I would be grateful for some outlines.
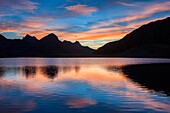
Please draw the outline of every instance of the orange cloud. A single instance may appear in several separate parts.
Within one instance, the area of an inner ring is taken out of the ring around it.
[[[14,32],[18,30],[19,28],[19,26],[12,25],[15,23],[10,22],[11,26],[7,25],[9,24],[4,23],[0,23],[0,31],[1,33],[6,32]]]
[[[11,27],[12,28],[7,28],[0,30],[0,33],[7,32],[15,32],[15,28]]]
[[[97,11],[98,9],[95,7],[88,7],[87,5],[77,4],[79,5],[69,6],[65,7],[66,9],[75,13],[79,14],[88,15],[92,13]]]
[[[123,37],[126,33],[127,32],[109,32],[105,33],[100,33],[96,34],[98,33],[94,34],[96,33],[90,34],[83,33],[79,36],[72,39],[79,40],[91,40],[106,39],[119,39]]]
[[[35,20],[26,20],[20,23],[20,25],[24,27],[33,28],[41,28],[44,24],[44,22],[43,21]]]

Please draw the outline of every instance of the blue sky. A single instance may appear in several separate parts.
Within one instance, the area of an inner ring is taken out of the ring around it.
[[[58,36],[60,40],[65,40],[74,41],[78,40],[83,45],[89,46],[93,48],[97,48],[103,45],[108,42],[118,40],[124,37],[128,33],[144,24],[170,16],[170,0],[47,0],[0,0],[0,33],[9,38],[21,38],[27,34],[35,36],[39,39],[50,33],[54,33]]]

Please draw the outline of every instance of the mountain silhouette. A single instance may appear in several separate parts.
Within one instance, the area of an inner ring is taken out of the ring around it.
[[[58,37],[55,34],[51,33],[44,37],[39,40],[35,37],[27,34],[23,39],[9,39],[5,38],[1,33],[0,36],[0,48],[1,54],[0,52],[0,57],[71,57],[80,56],[78,57],[84,56],[89,57],[87,56],[102,57],[104,56],[109,57],[151,57],[170,58],[170,17],[168,17],[168,18],[149,23],[149,24],[144,25],[128,34],[123,38],[121,40],[108,43],[101,47],[97,50],[92,49],[87,46],[83,46],[77,41],[73,43],[73,42],[68,41],[64,40],[65,41],[60,41]]]
[[[2,35],[0,35],[0,48],[1,54],[0,52],[0,57],[59,57],[78,56],[85,56],[90,55],[93,53],[93,49],[89,48],[90,47],[83,46],[77,41],[74,43],[67,41],[60,41],[56,35],[52,33],[48,35],[39,40],[36,37],[28,35],[28,34],[22,39],[8,39],[6,38]]]
[[[27,34],[22,40],[29,43],[35,43],[39,40],[35,37],[33,36],[31,36]]]
[[[46,36],[41,39],[40,40],[41,43],[51,43],[49,44],[56,43],[54,44],[58,43],[62,43],[61,42],[55,34],[52,33]]]
[[[159,21],[152,22],[146,25],[144,25],[128,34],[125,37],[118,41],[108,43],[101,47],[96,51],[96,55],[97,54],[108,56],[114,56],[133,57],[170,57],[170,17],[167,18],[162,20],[157,20]]]

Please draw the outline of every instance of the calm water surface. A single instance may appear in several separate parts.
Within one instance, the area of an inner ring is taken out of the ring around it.
[[[111,58],[64,58],[66,59],[58,58],[11,58],[7,59],[3,58],[4,59],[0,59],[0,113],[128,113],[132,112],[139,113],[166,113],[170,112],[170,103],[169,90],[167,85],[170,79],[168,78],[170,70],[170,60],[164,59],[133,59]]]

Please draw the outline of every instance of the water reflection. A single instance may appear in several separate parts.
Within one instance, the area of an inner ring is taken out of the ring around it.
[[[39,77],[37,78],[42,78],[43,75],[49,79],[57,79],[58,76],[59,81],[65,79],[72,79],[76,80],[85,81],[92,84],[99,84],[99,80],[101,85],[101,83],[107,83],[107,84],[111,83],[116,80],[116,79],[122,77],[120,78],[128,79],[125,77],[127,77],[134,81],[138,83],[143,87],[148,88],[146,89],[153,90],[159,92],[166,93],[164,94],[170,95],[170,84],[170,75],[169,77],[170,69],[170,64],[139,64],[141,65],[136,65],[116,66],[104,66],[104,68],[98,67],[93,66],[88,68],[86,67],[82,67],[84,68],[80,73],[81,67],[79,66],[57,66],[53,65],[47,66],[34,66],[14,67],[0,67],[0,77],[3,78],[7,78],[12,79],[9,77],[14,77],[21,73],[26,79],[32,78],[36,78],[37,75]],[[107,76],[108,74],[105,73],[112,72],[113,77]],[[76,77],[73,75],[76,75],[78,74],[80,75]],[[64,76],[62,75],[67,75],[72,74],[68,76]],[[103,69],[105,69],[108,71],[103,71]],[[120,83],[116,84],[119,85]],[[119,76],[114,76],[117,75]]]
[[[78,73],[80,70],[81,69],[80,66],[75,66],[74,68],[76,73]]]
[[[170,64],[144,64],[142,65],[132,65],[124,66],[122,69],[122,70],[125,74],[126,75],[133,80],[137,82],[143,86],[149,89],[152,89],[156,91],[166,93],[168,95],[170,95]]]
[[[53,79],[58,76],[59,71],[59,67],[57,66],[44,66],[46,67],[41,67],[41,70],[44,75],[51,79]]]
[[[8,77],[9,78],[14,78],[19,74],[17,73],[21,73],[20,72],[21,67],[0,67],[0,78]]]
[[[32,66],[10,67],[0,67],[0,78],[3,78],[13,76],[13,77],[21,74],[23,76],[27,79],[34,78],[37,76],[40,76],[41,74],[46,77],[50,79],[54,79],[58,77],[59,73],[68,73],[72,71],[76,71],[74,72],[77,73],[80,71],[81,67],[79,66],[60,66],[50,65],[48,66]]]
[[[0,78],[3,77],[4,73],[4,68],[2,67],[0,67]]]
[[[111,66],[106,67],[107,70],[113,72],[123,72],[125,76],[140,84],[144,87],[151,90],[155,90],[155,91],[164,93],[168,95],[170,94],[170,87],[167,86],[170,86],[170,64],[162,63],[160,64],[146,64],[128,65],[119,67]]]
[[[62,69],[64,73],[70,72],[72,68],[70,67],[72,66],[63,66]]]
[[[22,70],[23,74],[27,79],[32,78],[36,76],[37,67],[33,66],[25,66],[21,68],[23,69]]]
[[[67,106],[68,104],[69,108],[82,108],[93,105],[97,104],[97,102],[93,100],[86,98],[79,98],[81,99],[77,98],[78,99],[73,98],[73,99],[68,100],[66,103]]]
[[[75,70],[76,74],[77,73],[80,71],[81,67],[79,66],[63,66],[61,67],[60,65],[60,67],[63,72],[63,73],[67,73],[73,70]]]
[[[0,67],[0,77],[1,75],[0,84],[0,111],[5,111],[2,113],[7,113],[14,112],[18,113],[29,112],[34,113],[39,112],[43,113],[52,112],[56,112],[61,111],[61,113],[70,112],[76,113],[89,112],[97,113],[112,112],[139,112],[143,113],[150,112],[170,112],[170,97],[151,92],[151,90],[160,91],[164,91],[167,95],[170,91],[168,86],[170,85],[168,82],[170,79],[169,75],[170,69],[169,71],[170,64],[156,64],[124,65],[113,65],[109,63],[106,65],[93,64],[83,65],[85,64],[71,65],[60,64],[52,65],[47,63],[46,65],[20,66],[16,65],[11,67],[9,66]]]

